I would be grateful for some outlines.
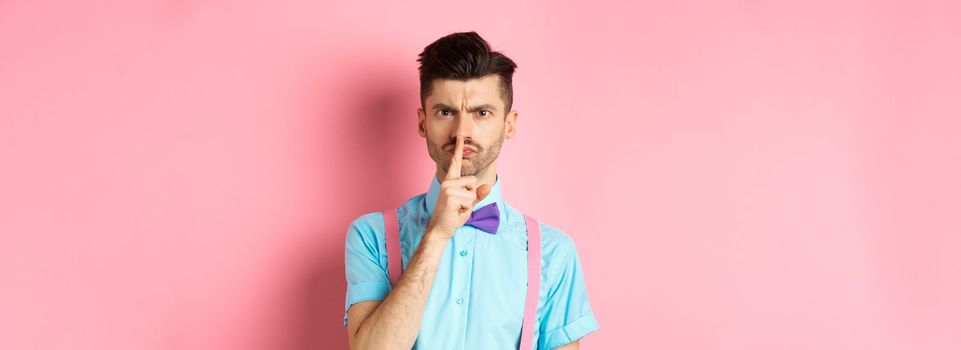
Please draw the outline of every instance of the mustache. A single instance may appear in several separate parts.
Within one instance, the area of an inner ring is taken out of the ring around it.
[[[468,147],[473,151],[476,153],[480,152],[484,149],[481,146],[475,143],[465,140],[464,143],[464,149],[468,149]],[[455,141],[443,146],[442,150],[448,151],[453,150],[456,146],[456,141]]]

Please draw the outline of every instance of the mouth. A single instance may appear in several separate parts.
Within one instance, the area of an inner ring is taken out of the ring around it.
[[[472,149],[465,147],[463,150],[463,158],[470,158],[477,153]],[[449,155],[453,156],[454,152],[453,148],[447,151]]]

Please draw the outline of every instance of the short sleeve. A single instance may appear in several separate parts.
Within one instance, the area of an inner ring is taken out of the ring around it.
[[[545,252],[549,253],[550,262],[546,264],[547,272],[546,280],[549,287],[541,315],[537,349],[553,349],[578,340],[591,332],[599,330],[599,326],[591,309],[585,285],[582,266],[576,249],[571,239],[559,231],[554,230],[544,224]],[[547,243],[549,239],[552,243]]]
[[[370,213],[362,216],[352,222],[349,227],[345,241],[345,267],[347,287],[344,318],[344,326],[347,327],[347,311],[351,305],[358,302],[372,300],[385,300],[391,289],[386,264],[386,254],[380,254],[386,250],[383,225],[384,219],[382,213]]]

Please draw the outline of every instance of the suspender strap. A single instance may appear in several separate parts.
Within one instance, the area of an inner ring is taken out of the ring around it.
[[[536,311],[540,287],[541,253],[541,232],[538,223],[534,218],[524,215],[528,236],[528,266],[527,286],[520,346],[521,350],[533,350],[533,337],[536,325]],[[392,209],[384,212],[386,243],[388,259],[388,271],[390,283],[394,287],[402,272],[402,266],[399,231],[399,223],[396,210]]]
[[[536,325],[536,310],[540,288],[541,250],[541,234],[539,225],[536,220],[524,214],[526,223],[528,236],[528,283],[526,299],[524,309],[524,315],[520,349],[523,350],[529,350],[533,349],[533,337]]]
[[[388,260],[388,273],[391,286],[395,286],[397,281],[401,275],[402,271],[402,263],[399,232],[399,223],[396,209],[384,211],[384,216],[386,240],[386,244]]]

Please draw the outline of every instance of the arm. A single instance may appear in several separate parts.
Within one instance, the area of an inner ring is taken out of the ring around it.
[[[464,137],[458,135],[450,166],[438,196],[434,211],[427,229],[406,269],[397,282],[393,289],[383,301],[366,301],[357,303],[348,309],[348,341],[351,349],[411,349],[419,332],[426,301],[431,290],[440,259],[446,246],[456,229],[464,225],[470,216],[472,208],[490,193],[490,185],[477,186],[477,179],[473,176],[461,177]]]
[[[399,279],[396,286],[383,302],[377,301],[366,301],[355,304],[348,310],[348,341],[351,349],[410,349],[413,345],[420,327],[426,301],[431,289],[440,258],[449,238],[437,231],[429,229],[426,233],[406,270]]]
[[[545,312],[540,321],[540,328],[551,330],[541,333],[541,345],[549,349],[562,349],[579,348],[578,341],[586,335],[600,330],[590,305],[584,280],[583,269],[573,240],[568,236],[555,228],[548,225],[541,224],[545,251],[552,251],[552,255],[546,258],[544,268],[548,276],[546,284],[549,296],[544,305],[551,312]]]
[[[560,350],[579,350],[579,340],[571,343],[570,343],[555,349]]]

